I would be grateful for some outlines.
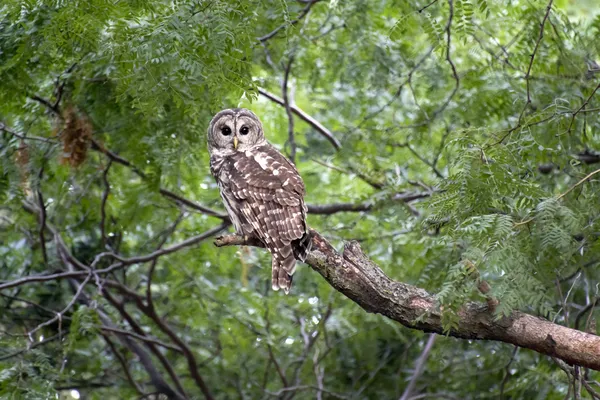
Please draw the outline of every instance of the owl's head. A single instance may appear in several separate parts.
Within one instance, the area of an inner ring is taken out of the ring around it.
[[[218,150],[226,153],[237,151],[243,152],[255,146],[264,144],[266,141],[261,123],[258,117],[250,110],[241,108],[235,108],[221,111],[214,116],[210,123],[208,131],[208,145],[210,151]]]

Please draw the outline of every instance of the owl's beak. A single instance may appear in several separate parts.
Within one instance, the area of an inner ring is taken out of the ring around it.
[[[237,149],[238,144],[238,140],[237,136],[234,136],[233,141],[234,149],[238,150]]]

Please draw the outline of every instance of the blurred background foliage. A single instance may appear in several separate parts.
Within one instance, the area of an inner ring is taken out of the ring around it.
[[[217,188],[209,172],[205,130],[212,115],[224,107],[248,106],[262,119],[268,139],[286,154],[296,148],[296,163],[307,185],[307,204],[330,207],[329,211],[309,214],[309,224],[340,248],[344,240],[356,240],[390,277],[436,292],[449,330],[455,322],[454,313],[466,300],[498,299],[497,315],[520,309],[594,334],[600,258],[600,186],[597,175],[579,182],[600,165],[600,16],[597,1],[471,0],[241,1],[38,1],[4,0],[0,6],[0,286],[25,276],[64,272],[73,269],[53,232],[57,232],[75,259],[99,269],[113,265],[114,259],[96,256],[110,250],[124,258],[148,254],[209,231],[216,235],[221,218],[182,203],[182,198],[224,213]],[[305,267],[299,267],[290,296],[270,291],[269,254],[254,248],[214,248],[210,236],[195,246],[183,248],[148,263],[134,263],[98,278],[47,280],[0,289],[0,397],[7,398],[124,399],[156,392],[156,380],[130,343],[138,343],[168,385],[188,398],[202,398],[199,374],[215,398],[362,398],[531,399],[591,398],[597,374],[586,370],[584,389],[551,358],[504,344],[429,337],[362,310]],[[338,150],[319,128],[294,114],[294,142],[289,141],[287,109],[264,94],[282,99],[285,84],[290,102],[330,131],[341,145]],[[185,342],[197,364],[194,369],[169,331]],[[477,279],[485,279],[492,289],[485,296],[478,290]],[[127,343],[114,330],[134,332]]]

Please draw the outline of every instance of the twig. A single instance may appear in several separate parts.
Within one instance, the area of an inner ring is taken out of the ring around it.
[[[153,276],[154,271],[158,261],[158,257],[152,261],[152,262],[147,275],[146,294],[146,298],[147,304],[153,306],[153,302],[151,288]],[[168,239],[169,236],[172,235],[175,230],[184,217],[186,213],[181,213],[171,226],[167,230],[156,249],[156,250],[160,250],[164,245]]]
[[[510,372],[510,367],[513,362],[515,358],[519,348],[518,346],[514,346],[514,348],[510,358],[508,362],[504,368],[505,374],[502,381],[500,385],[500,392],[499,396],[501,400],[504,398],[504,389],[507,382],[511,375]]]
[[[7,132],[5,133],[11,134],[10,135],[22,140],[31,140],[38,141],[55,145],[59,144],[58,143],[57,141],[51,139],[30,135],[23,135],[16,132],[12,129],[8,128],[4,123],[0,122],[0,131]]]
[[[290,386],[285,375],[273,352],[271,344],[269,343],[269,339],[267,339],[266,342],[271,363],[274,365],[278,375],[279,376],[284,388]],[[265,328],[267,335],[271,334],[270,328],[269,309],[268,306],[265,312],[265,322],[266,320]]]
[[[429,161],[418,153],[408,142],[404,143],[401,143],[393,145],[396,147],[406,148],[422,162],[431,168],[434,173],[438,178],[443,179],[444,179],[444,176],[437,168],[433,163]]]
[[[548,20],[553,2],[553,0],[550,0],[546,8],[546,12],[540,25],[540,32],[534,48],[533,52],[530,57],[530,61],[525,77],[526,83],[527,97],[527,101],[523,109],[519,118],[519,125],[525,111],[532,101],[531,96],[530,85],[530,81],[531,73],[535,58],[540,44],[544,36],[544,30],[546,21]]]
[[[148,342],[144,342],[145,346],[157,357],[171,378],[182,397],[187,398],[186,394],[178,374],[177,374],[169,361],[163,353],[159,351],[153,343]],[[125,308],[124,304],[116,300],[108,291],[104,291],[103,296],[119,313],[136,333],[145,337],[145,332],[128,312]]]
[[[310,125],[328,140],[338,151],[341,147],[341,143],[334,137],[333,133],[312,117],[295,105],[291,104],[289,109],[301,119]],[[280,105],[285,107],[285,101],[279,98],[275,95],[261,88],[258,88],[258,92],[265,97],[274,102]]]
[[[399,400],[408,400],[413,392],[417,382],[419,378],[422,374],[427,360],[430,352],[434,344],[436,338],[436,334],[430,334],[421,354],[415,363],[415,367],[410,381]]]
[[[142,390],[135,380],[134,380],[128,367],[125,359],[120,353],[116,347],[112,342],[107,335],[102,335],[113,353],[121,365],[124,372],[127,378],[127,379],[134,388],[138,394],[143,395],[144,392]]]
[[[428,8],[437,2],[439,0],[434,0],[432,1],[428,4],[421,8],[416,11],[419,13],[421,13]]]
[[[186,206],[191,209],[194,209],[208,215],[224,220],[228,220],[228,216],[224,214],[198,204],[190,200],[184,198],[166,189],[160,188],[158,193],[178,203]],[[111,160],[117,163],[125,166],[131,169],[135,173],[142,178],[147,178],[146,174],[144,173],[127,160],[106,148],[100,143],[93,139],[92,140],[92,149],[100,152],[106,155]]]
[[[496,142],[492,145],[496,145],[500,144],[514,132],[522,126],[523,117],[525,113],[532,101],[531,96],[530,87],[531,73],[535,57],[542,39],[544,36],[544,30],[545,24],[549,17],[553,1],[554,0],[550,0],[546,8],[546,12],[540,25],[540,33],[537,40],[533,51],[530,57],[530,62],[526,73],[524,78],[526,82],[527,100],[523,108],[520,113],[518,120],[514,127],[510,128],[507,133],[503,136]]]
[[[123,329],[103,325],[98,327],[103,331],[120,334],[121,335],[126,335],[144,342],[155,344],[164,348],[174,351],[178,353],[182,353],[182,350],[178,347],[161,341],[155,338],[146,335],[142,335]]]
[[[64,309],[56,314],[56,316],[45,322],[39,325],[35,328],[29,331],[27,334],[30,338],[36,332],[42,328],[51,324],[59,320],[62,316],[68,312],[78,299],[82,292],[84,288],[92,277],[92,273],[89,273],[85,280],[81,284],[73,297]]]
[[[282,84],[282,95],[287,116],[288,120],[288,142],[290,145],[290,152],[289,157],[292,163],[295,164],[296,150],[296,144],[294,134],[294,122],[293,115],[290,108],[290,104],[294,102],[290,100],[288,94],[288,86],[289,76],[294,58],[293,56],[290,56],[289,60],[285,68],[284,78]]]
[[[600,173],[600,169],[593,171],[567,190],[567,191],[559,195],[556,199],[556,200],[560,200],[573,190],[578,186],[590,179],[593,176],[598,173]],[[527,224],[535,219],[532,217],[522,221],[514,224],[513,227],[515,227]]]
[[[48,100],[43,98],[38,95],[34,95],[29,98],[40,103],[46,107],[51,111],[58,116],[61,116],[61,114],[57,104],[53,104],[49,101]]]
[[[46,222],[47,217],[46,210],[42,193],[40,188],[43,175],[44,168],[43,164],[38,175],[39,180],[37,184],[37,188],[36,190],[39,209],[38,220],[39,218],[39,232],[40,244],[42,252],[44,263],[47,267],[48,263],[48,258],[47,253],[45,236]]]
[[[140,363],[144,368],[150,377],[152,383],[156,388],[159,391],[166,394],[170,399],[183,400],[186,398],[173,389],[165,380],[154,365],[151,357],[139,344],[133,341],[126,335],[117,334],[119,341],[126,347],[136,355]],[[103,324],[104,325],[113,328],[117,328],[103,310],[98,310],[98,315]],[[89,299],[84,301],[89,303]]]
[[[452,70],[452,74],[455,81],[455,86],[453,90],[446,100],[440,108],[439,111],[434,112],[433,115],[434,116],[445,109],[449,104],[452,99],[458,91],[460,86],[460,79],[458,75],[456,67],[454,63],[451,58],[451,28],[454,15],[454,7],[453,0],[448,0],[449,10],[449,15],[447,24],[445,29],[447,38],[446,59]]]
[[[559,200],[565,196],[573,190],[578,186],[590,179],[593,176],[598,173],[600,173],[600,169],[599,169],[592,172],[586,176],[570,188],[565,192],[557,197],[557,200]]]
[[[111,252],[101,253],[95,257],[96,264],[101,258],[110,256],[120,261],[106,268],[93,271],[98,275],[112,272],[129,265],[151,261],[158,257],[165,255],[196,244],[214,235],[227,228],[228,224],[221,224],[199,235],[192,237],[177,244],[154,252],[148,255],[128,258],[123,258]],[[83,270],[79,271],[70,271],[46,275],[35,275],[22,278],[0,284],[0,290],[3,290],[29,283],[55,280],[79,277],[89,274],[89,267],[76,260],[69,254],[70,258],[70,262],[76,263]]]
[[[300,13],[297,18],[279,26],[269,33],[265,35],[258,38],[259,42],[264,42],[272,38],[277,35],[280,31],[288,26],[292,26],[296,24],[303,18],[307,15],[313,5],[323,0],[312,0],[307,3],[307,5]]]
[[[587,105],[595,94],[600,88],[600,82],[596,87],[591,94],[577,110],[573,113],[567,133],[570,133],[576,117]]]
[[[28,347],[11,353],[0,356],[0,361],[6,360],[19,355],[28,351],[32,349],[43,345],[58,339],[62,336],[58,332],[57,334],[43,340],[42,341],[34,342],[28,345]],[[64,337],[65,333],[63,333],[62,337]]]
[[[112,160],[110,158],[108,164],[103,173],[102,177],[105,188],[102,196],[101,205],[101,217],[100,226],[102,242],[102,249],[106,248],[108,241],[106,234],[106,229],[105,225],[106,217],[106,205],[107,201],[110,191],[110,185],[108,179],[108,173],[110,168],[112,164]]]

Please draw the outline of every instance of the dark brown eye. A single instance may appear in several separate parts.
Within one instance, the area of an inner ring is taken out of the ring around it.
[[[249,128],[245,126],[240,129],[240,134],[243,135],[247,135],[249,132]]]
[[[232,133],[231,128],[230,128],[226,126],[222,128],[221,131],[224,136],[227,136],[231,134]]]

